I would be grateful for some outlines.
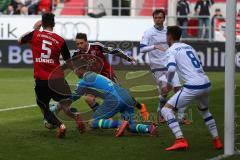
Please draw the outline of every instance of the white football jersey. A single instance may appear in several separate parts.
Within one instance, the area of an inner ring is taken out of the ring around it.
[[[143,35],[142,39],[140,43],[140,46],[146,46],[159,45],[163,48],[167,49],[168,47],[168,45],[166,41],[166,36],[167,28],[165,27],[161,30],[156,29],[153,25],[152,27],[146,30]],[[162,51],[155,49],[153,50],[148,52],[148,55],[151,69],[160,68],[165,66],[165,62],[164,64],[165,61],[166,63],[165,56],[167,54]]]
[[[203,70],[201,63],[198,56],[196,52],[191,46],[184,43],[177,42],[179,43],[175,43],[166,51],[168,55],[167,54],[168,60],[167,67],[172,66],[170,65],[176,66],[176,71],[181,79],[183,80],[186,85],[202,85],[208,83],[209,83],[209,79]]]

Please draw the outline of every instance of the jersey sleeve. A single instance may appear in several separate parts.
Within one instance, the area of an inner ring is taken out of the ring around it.
[[[108,53],[108,54],[112,54],[117,56],[130,62],[132,61],[132,58],[125,54],[124,51],[120,50],[122,49],[117,48],[115,49]]]
[[[142,40],[140,41],[140,45],[145,45],[146,47],[149,43],[149,36],[147,31],[145,31],[142,37]]]
[[[168,54],[166,66],[169,70],[170,67],[176,67],[175,53],[173,52],[169,52]]]
[[[30,32],[28,32],[21,36],[19,40],[18,40],[20,44],[31,43],[33,38],[34,31]]]
[[[154,45],[149,45],[150,38],[147,31],[145,31],[143,35],[142,40],[141,40],[139,48],[140,48],[140,52],[143,53],[144,53],[154,50]]]
[[[176,54],[174,50],[168,50],[167,53],[168,57],[167,57],[168,59],[166,64],[167,70],[168,68],[167,75],[167,82],[171,84],[174,76],[175,75],[176,67],[177,63],[176,65],[176,60],[175,58]]]
[[[71,58],[71,54],[70,53],[67,45],[65,41],[64,42],[61,49],[61,54],[63,58],[65,61]]]
[[[86,86],[86,85],[83,80],[80,80],[77,85],[75,90],[74,91],[71,96],[71,100],[74,101],[78,101],[76,100],[80,99],[81,96],[84,95],[84,89]]]

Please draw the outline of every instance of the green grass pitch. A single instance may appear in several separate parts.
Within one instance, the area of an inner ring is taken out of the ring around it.
[[[201,160],[211,158],[224,153],[223,152],[214,150],[212,140],[194,104],[186,111],[187,115],[193,122],[191,125],[182,127],[184,133],[189,142],[190,146],[189,151],[167,152],[163,150],[174,142],[174,138],[171,132],[166,125],[160,125],[159,129],[159,137],[154,137],[143,135],[137,135],[127,134],[120,138],[114,138],[114,130],[90,130],[86,133],[81,135],[76,131],[74,123],[70,121],[66,121],[67,131],[66,139],[55,139],[55,130],[47,130],[43,125],[42,120],[42,116],[38,107],[34,107],[10,110],[3,110],[7,108],[25,106],[35,104],[34,86],[34,82],[31,69],[0,69],[0,160],[51,160],[56,159],[60,160],[71,159],[85,159],[96,160],[100,159],[113,160],[123,159],[132,160],[145,160],[149,159],[156,160]],[[156,91],[155,86],[149,84],[154,84],[151,74],[141,71],[136,73],[132,72],[128,73],[119,70],[118,76],[122,86],[129,89],[135,97],[147,104],[149,111],[153,113],[153,121],[157,106]],[[224,120],[224,73],[212,72],[208,74],[212,82],[213,87],[210,96],[210,110],[215,118],[218,126],[220,135],[223,140]],[[87,108],[86,104],[82,100],[73,105],[83,110]],[[237,87],[236,94],[240,94],[240,76],[239,72],[236,76]],[[240,98],[237,96],[236,101],[238,115],[240,114],[239,110]],[[74,83],[74,79],[70,75],[68,78],[70,83]],[[228,159],[239,159],[239,155]],[[238,135],[237,139],[240,143],[240,138]],[[90,115],[85,115],[86,119]],[[238,125],[240,123],[238,118]]]

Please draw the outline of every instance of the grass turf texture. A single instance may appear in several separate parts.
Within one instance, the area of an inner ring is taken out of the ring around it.
[[[38,160],[43,159],[47,160],[58,159],[90,159],[94,160],[101,159],[119,159],[138,160],[155,159],[168,160],[172,159],[197,160],[201,160],[211,158],[223,153],[223,151],[218,151],[214,150],[212,140],[194,104],[185,112],[194,121],[192,125],[182,127],[185,137],[189,140],[190,150],[186,151],[167,152],[163,150],[174,142],[174,138],[171,132],[166,125],[160,125],[159,129],[160,137],[154,137],[138,135],[127,135],[120,138],[113,137],[114,130],[93,130],[81,135],[76,131],[74,123],[70,122],[65,122],[68,130],[66,139],[55,139],[55,130],[48,130],[43,127],[42,116],[38,107],[27,108],[23,109],[0,112],[0,160],[11,159],[22,159],[27,160],[33,159]],[[35,104],[34,83],[32,76],[32,70],[28,69],[0,69],[0,110],[6,108]],[[154,98],[156,91],[150,84],[154,84],[150,73],[144,73],[143,71],[138,73],[139,77],[135,76],[133,72],[128,73],[122,72],[117,73],[123,87],[130,89],[134,95],[147,104],[149,111],[155,114],[158,99]],[[217,73],[213,72],[208,74],[212,82],[213,87],[210,96],[210,109],[216,120],[219,130],[220,135],[223,140],[224,100],[224,73]],[[236,94],[240,93],[240,74],[236,74],[237,89]],[[73,106],[79,106],[85,109],[87,108],[86,104],[82,100]],[[240,99],[236,98],[238,116],[240,113],[239,107]],[[239,156],[235,156],[228,159],[239,159]],[[143,93],[144,87],[149,93]],[[74,82],[70,75],[70,81]],[[140,97],[148,97],[143,99]],[[238,125],[240,123],[238,118]]]

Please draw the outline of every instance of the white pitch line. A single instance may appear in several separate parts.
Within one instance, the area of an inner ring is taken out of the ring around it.
[[[35,104],[31,104],[33,105],[20,106],[16,107],[12,107],[8,108],[0,109],[0,112],[8,111],[13,110],[18,110],[19,109],[30,108],[38,106]]]

